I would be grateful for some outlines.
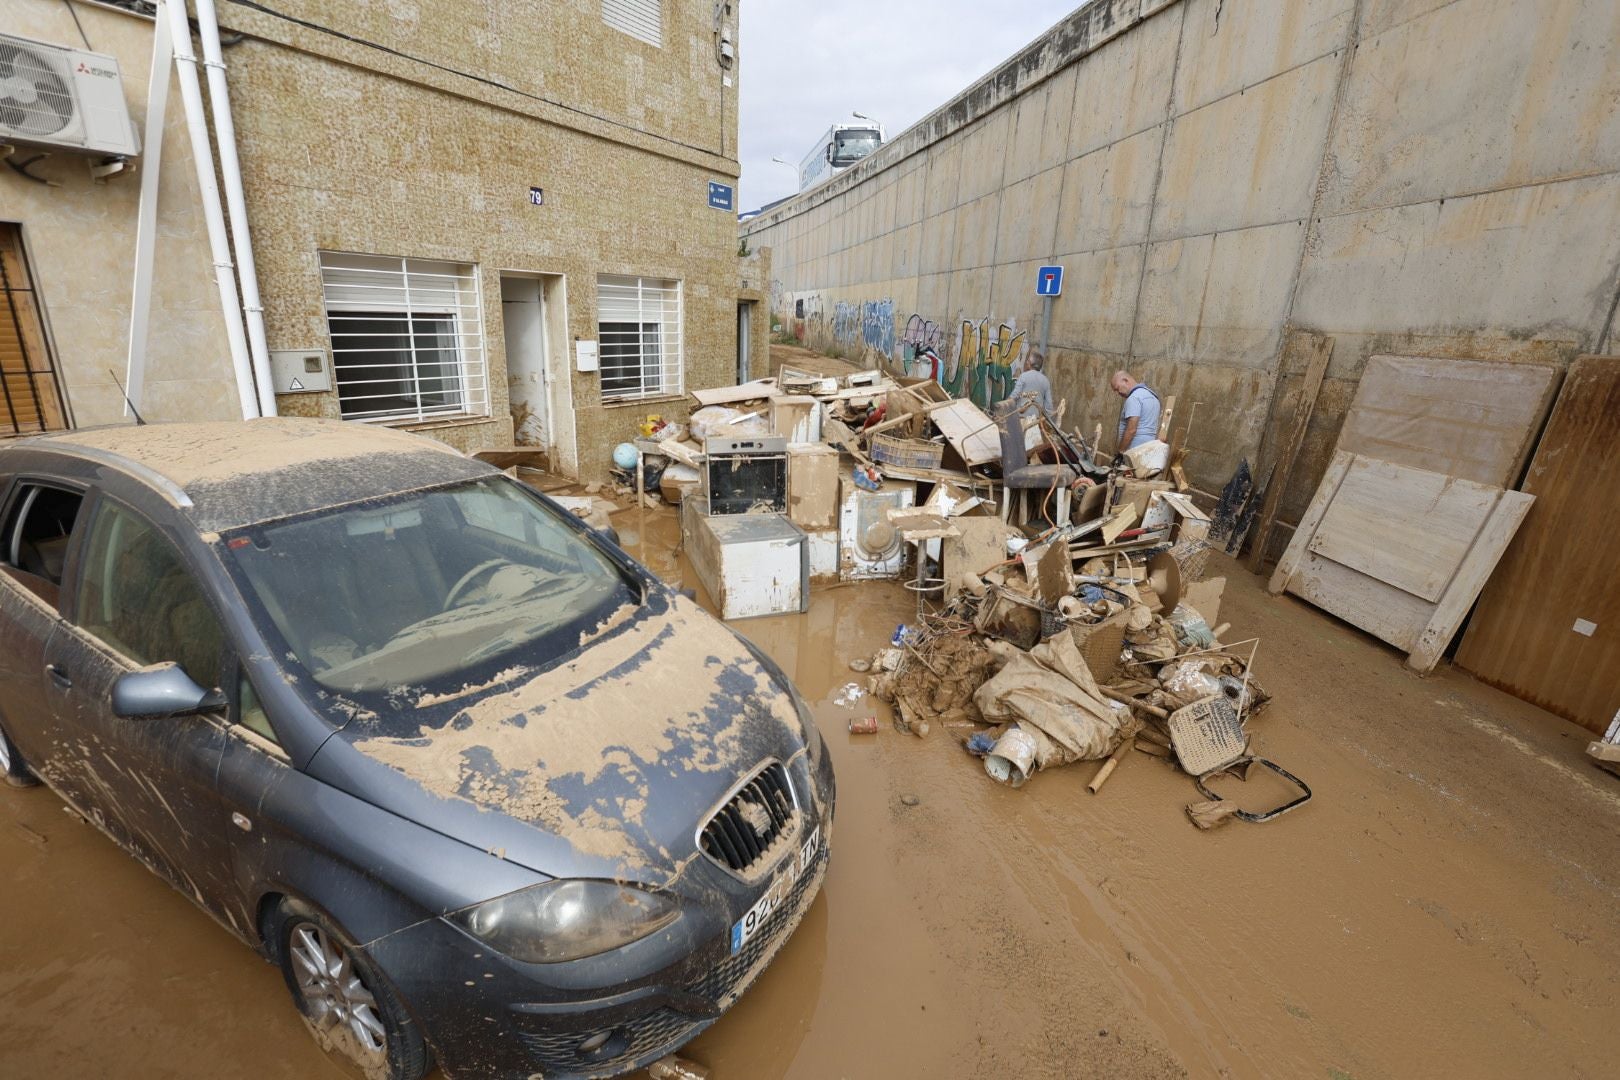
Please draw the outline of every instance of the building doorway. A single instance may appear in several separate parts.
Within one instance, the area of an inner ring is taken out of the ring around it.
[[[567,336],[565,279],[561,275],[507,271],[500,273],[503,327],[506,347],[506,373],[516,444],[546,451],[551,469],[570,476],[577,467],[578,459],[567,355]]]
[[[18,226],[0,222],[0,438],[58,430],[68,426],[60,392],[46,342],[41,317]]]
[[[739,383],[747,382],[755,377],[752,373],[753,362],[752,351],[752,331],[753,315],[756,301],[741,301],[738,305],[737,346],[737,379]]]

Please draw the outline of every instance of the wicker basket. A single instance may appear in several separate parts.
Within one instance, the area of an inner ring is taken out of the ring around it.
[[[900,467],[916,469],[937,469],[942,462],[944,447],[940,444],[918,440],[905,439],[885,434],[878,434],[872,438],[870,452],[875,461]]]
[[[1125,612],[1119,612],[1096,624],[1071,625],[1071,635],[1094,678],[1102,686],[1114,681],[1119,672],[1122,651],[1124,646],[1127,617]]]

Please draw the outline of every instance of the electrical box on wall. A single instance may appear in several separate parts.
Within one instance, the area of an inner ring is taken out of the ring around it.
[[[271,350],[270,355],[273,389],[276,394],[288,394],[330,391],[332,387],[330,370],[324,348],[303,350]]]

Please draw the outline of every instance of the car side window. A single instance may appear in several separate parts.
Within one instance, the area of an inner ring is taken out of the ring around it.
[[[83,503],[83,496],[77,492],[42,484],[23,483],[17,487],[0,530],[0,565],[10,577],[54,607],[58,601],[70,540]]]
[[[225,637],[197,582],[186,569],[174,545],[138,516],[104,499],[94,518],[83,561],[76,613],[79,626],[140,666],[175,661],[195,683],[205,688],[218,688]]]
[[[263,738],[279,745],[279,741],[259,700],[251,682],[245,674],[240,674],[239,679],[238,710],[238,723],[244,728],[253,732]]]

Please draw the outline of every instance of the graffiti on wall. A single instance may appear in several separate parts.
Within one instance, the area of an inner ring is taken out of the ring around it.
[[[944,332],[940,325],[915,313],[910,316],[900,337],[896,357],[904,374],[911,377],[939,379],[942,373],[945,348]]]
[[[860,302],[838,301],[835,305],[833,321],[833,337],[841,347],[859,352],[869,349],[888,359],[895,351],[894,304],[892,299]]]
[[[954,397],[967,397],[982,408],[989,408],[1009,396],[1014,382],[1022,369],[1027,331],[1017,329],[1010,322],[1001,322],[993,333],[989,317],[976,321],[963,318],[954,359],[938,382]]]

